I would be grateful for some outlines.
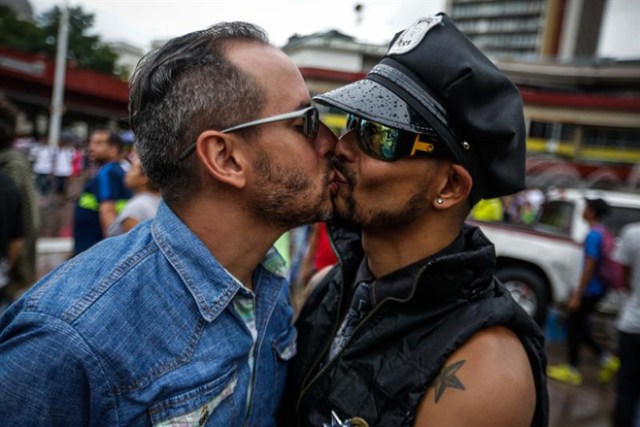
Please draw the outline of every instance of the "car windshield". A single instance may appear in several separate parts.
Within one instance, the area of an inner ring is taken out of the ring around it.
[[[575,206],[574,202],[562,200],[553,200],[544,204],[539,218],[534,227],[539,230],[559,235],[570,236],[571,232],[571,224],[574,213]],[[611,206],[611,211],[603,220],[604,225],[610,230],[612,234],[617,236],[622,228],[627,224],[635,222],[640,222],[640,209],[615,206]]]
[[[571,224],[575,207],[573,203],[568,201],[549,201],[543,205],[541,214],[537,222],[534,226],[537,229],[551,233],[569,236],[571,231]]]
[[[636,208],[616,207],[612,207],[610,214],[603,218],[604,225],[610,230],[612,234],[617,236],[622,228],[629,223],[640,222],[640,209]]]

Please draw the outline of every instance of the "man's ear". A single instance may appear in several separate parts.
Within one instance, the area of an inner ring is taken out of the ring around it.
[[[448,208],[465,202],[468,198],[473,184],[473,180],[470,174],[465,168],[458,164],[452,163],[446,172],[446,177],[440,190],[433,201],[433,206],[437,208]]]
[[[230,134],[226,134],[216,131],[211,130],[200,133],[196,143],[196,154],[209,175],[221,182],[237,188],[243,188],[246,183],[245,169],[246,163],[242,151],[238,149],[238,141]]]

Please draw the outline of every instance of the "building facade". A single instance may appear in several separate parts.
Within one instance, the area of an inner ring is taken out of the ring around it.
[[[447,11],[459,27],[483,52],[492,57],[500,59],[536,59],[555,58],[565,61],[593,57],[597,49],[605,4],[605,0],[447,0]]]

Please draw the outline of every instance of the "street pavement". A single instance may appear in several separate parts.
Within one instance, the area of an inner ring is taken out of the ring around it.
[[[587,348],[581,348],[581,369],[583,376],[583,383],[579,387],[565,384],[549,379],[548,386],[550,405],[550,427],[611,427],[611,416],[615,400],[615,377],[610,382],[602,384],[598,379],[599,361]],[[615,352],[617,335],[614,324],[616,317],[612,314],[594,314],[593,319],[594,338],[603,346],[611,351]],[[546,351],[549,364],[567,363],[566,342],[558,339],[560,334],[557,329],[551,332],[548,326],[545,330],[547,339]],[[635,426],[640,427],[640,419]]]

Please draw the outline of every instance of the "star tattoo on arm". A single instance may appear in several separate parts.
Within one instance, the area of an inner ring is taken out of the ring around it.
[[[436,378],[434,382],[435,394],[434,398],[436,404],[438,402],[447,388],[453,388],[462,390],[466,390],[463,384],[455,374],[462,366],[465,362],[465,360],[461,360],[448,366],[444,367]]]

